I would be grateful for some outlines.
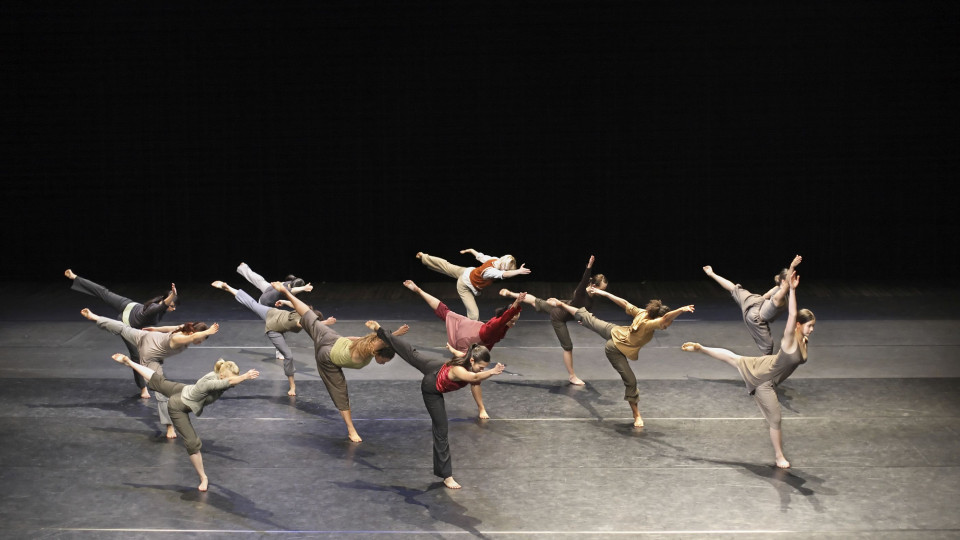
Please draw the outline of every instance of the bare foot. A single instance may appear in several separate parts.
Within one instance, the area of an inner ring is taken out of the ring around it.
[[[81,315],[89,320],[96,320],[97,316],[87,308],[85,308],[81,310]]]
[[[65,276],[72,280],[76,279],[77,275],[70,269],[68,269],[64,272]]]
[[[416,257],[417,259],[421,259],[422,255],[423,255],[422,252],[417,252]]]
[[[780,456],[775,458],[776,464],[777,467],[781,469],[786,469],[790,468],[791,465],[789,461],[784,458],[786,457]]]
[[[450,489],[460,489],[462,486],[454,480],[452,476],[444,479],[443,482],[446,487]]]
[[[221,289],[226,290],[225,287],[226,284],[222,281],[218,280],[211,282],[211,284],[213,287]]]
[[[514,294],[509,289],[504,288],[500,289],[499,294],[501,296],[508,297],[506,296],[511,296]]]
[[[357,432],[348,432],[348,439],[352,442],[358,443],[363,441]]]
[[[201,478],[201,482],[198,487],[198,490],[202,492],[206,492],[208,489],[208,477],[206,476],[202,476]]]
[[[332,317],[329,317],[323,321],[322,320],[322,324],[327,325],[327,326],[335,324],[338,320],[336,318],[331,316]]]
[[[168,425],[167,428],[166,438],[169,439],[173,439],[177,438],[177,435],[175,430],[172,425]]]
[[[708,265],[703,267],[703,270],[707,275],[712,277],[714,274],[714,272],[711,266]]]
[[[483,420],[487,420],[491,418],[485,410],[481,410],[478,414],[479,419]]]
[[[410,328],[408,324],[402,324],[397,330],[393,332],[393,335],[397,336],[401,336],[406,334],[408,332]]]
[[[296,396],[296,393],[295,386],[291,386],[287,393],[288,396]]]
[[[578,377],[575,375],[571,375],[568,379],[569,383],[573,385],[581,386],[585,385],[584,381],[583,381]]]
[[[633,426],[639,428],[640,428],[644,427],[644,423],[642,418],[640,416],[636,416],[634,420]]]
[[[685,342],[681,347],[682,350],[686,352],[696,352],[701,351],[702,347],[699,343],[691,342]]]
[[[117,353],[111,356],[111,358],[115,361],[121,364],[125,365],[129,365],[128,362],[129,358],[121,353]]]
[[[148,399],[150,398],[150,394],[147,388],[145,386],[141,391],[140,397],[143,399]]]
[[[376,321],[370,320],[365,322],[365,326],[367,326],[370,330],[375,331],[376,331],[380,328],[380,324]]]
[[[417,292],[419,291],[419,287],[416,284],[416,283],[411,280],[405,280],[403,283],[404,287],[405,287],[412,291]]]

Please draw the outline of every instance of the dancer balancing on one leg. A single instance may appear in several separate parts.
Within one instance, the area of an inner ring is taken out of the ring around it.
[[[204,407],[214,402],[228,389],[246,380],[256,379],[260,373],[256,370],[252,369],[240,376],[238,367],[234,362],[220,359],[215,363],[213,371],[208,373],[191,385],[169,381],[159,372],[135,362],[123,354],[115,354],[111,357],[120,364],[126,365],[139,372],[149,383],[149,387],[169,399],[169,412],[175,427],[188,452],[190,461],[200,478],[199,491],[208,491],[208,478],[205,473],[201,453],[202,443],[191,423],[188,413],[192,412],[198,417],[202,415]]]
[[[473,344],[480,344],[490,349],[503,338],[508,330],[514,326],[519,318],[523,300],[527,293],[520,293],[515,301],[507,307],[498,309],[495,317],[484,323],[468,319],[462,315],[452,312],[443,302],[424,291],[411,280],[405,280],[404,286],[420,295],[434,311],[438,318],[445,321],[447,331],[448,349],[454,354],[460,356],[466,353]],[[490,419],[484,405],[481,387],[477,385],[471,385],[471,392],[478,406],[478,418],[483,419]]]
[[[301,332],[301,316],[294,311],[263,306],[244,291],[232,288],[227,283],[217,280],[212,283],[213,287],[224,290],[232,294],[238,302],[252,311],[265,321],[265,334],[274,346],[283,362],[284,373],[287,377],[289,383],[288,396],[296,396],[296,388],[294,375],[296,371],[293,358],[293,353],[287,344],[284,336],[286,332]],[[321,322],[325,324],[332,324],[336,322],[335,318],[331,317]],[[313,310],[319,319],[323,318],[322,313],[318,310]],[[277,304],[282,305],[287,300],[278,300]]]
[[[325,385],[347,428],[349,441],[356,442],[363,441],[353,425],[346,379],[342,369],[361,369],[374,360],[379,364],[384,364],[392,359],[395,353],[384,340],[371,333],[363,337],[342,337],[328,327],[310,307],[299,299],[280,282],[272,282],[272,286],[286,296],[296,311],[301,317],[300,324],[313,341],[318,372]],[[408,327],[404,326],[396,332],[400,334],[407,332]]]
[[[479,310],[475,299],[480,293],[482,289],[488,286],[496,279],[506,279],[517,275],[528,274],[532,271],[522,265],[518,269],[515,257],[511,255],[506,255],[496,258],[481,253],[471,248],[459,251],[463,254],[470,253],[482,264],[478,267],[465,267],[454,265],[441,258],[419,252],[415,255],[426,266],[430,269],[457,279],[457,291],[466,309],[466,317],[472,320],[479,320]]]
[[[789,286],[786,277],[802,262],[802,256],[796,255],[792,261],[789,268],[784,269],[774,277],[776,285],[763,295],[754,294],[715,273],[711,266],[704,266],[703,271],[730,293],[741,309],[744,322],[761,353],[767,356],[774,353],[774,343],[769,326],[786,308],[786,297]]]
[[[423,298],[439,318],[445,322],[447,331],[448,343],[455,350],[465,352],[473,343],[479,343],[490,349],[504,337],[509,329],[515,325],[522,309],[523,298],[516,300],[511,304],[497,309],[494,317],[483,323],[468,318],[452,311],[445,304],[435,297],[424,291],[411,280],[405,280],[403,285]],[[517,296],[526,295],[526,293],[521,293]]]
[[[97,323],[97,327],[120,336],[136,348],[140,358],[140,364],[163,375],[163,363],[166,358],[182,352],[191,344],[199,344],[218,331],[219,325],[215,322],[209,329],[204,322],[189,322],[182,325],[140,329],[136,329],[119,321],[96,315],[85,307],[80,313],[86,318]],[[177,438],[169,413],[167,396],[158,393],[156,397],[158,404],[158,412],[161,424],[166,426],[166,438]]]
[[[100,298],[105,303],[115,309],[120,315],[119,319],[125,324],[137,329],[157,325],[162,317],[168,312],[176,310],[177,300],[177,291],[175,285],[171,283],[170,291],[165,295],[157,296],[143,303],[139,303],[114,293],[105,287],[77,275],[72,270],[68,269],[63,274],[72,281],[71,289]],[[141,392],[140,396],[146,400],[151,396],[142,377],[134,370],[134,380]],[[139,363],[139,355],[137,349],[129,341],[124,340],[131,358]]]
[[[784,457],[781,427],[781,410],[776,391],[776,387],[791,375],[798,366],[807,361],[808,353],[807,345],[814,328],[816,320],[814,314],[808,309],[797,310],[796,289],[799,283],[799,277],[794,270],[785,279],[788,284],[788,316],[779,351],[776,355],[766,355],[759,357],[747,357],[738,355],[726,349],[706,347],[694,342],[687,342],[682,345],[682,350],[689,352],[699,352],[711,357],[725,362],[738,370],[750,393],[754,398],[768,424],[771,441],[774,448],[776,465],[780,468],[790,468],[790,462]]]
[[[367,321],[367,326],[376,331],[378,336],[392,347],[398,355],[422,373],[421,388],[424,403],[432,422],[433,446],[433,473],[442,479],[445,486],[452,489],[458,489],[462,486],[453,479],[448,434],[448,419],[446,414],[443,394],[459,389],[469,384],[473,386],[479,385],[483,380],[503,372],[504,366],[498,362],[492,369],[485,371],[490,361],[490,350],[481,345],[471,346],[466,353],[449,360],[425,358],[405,340],[396,337],[396,332],[390,334],[375,321]]]
[[[555,303],[570,314],[583,326],[592,330],[607,340],[604,349],[607,359],[619,374],[625,386],[624,398],[629,404],[633,414],[635,428],[644,426],[638,407],[639,392],[635,375],[627,360],[637,360],[639,350],[652,339],[654,331],[665,329],[683,312],[694,313],[694,305],[687,305],[672,311],[658,299],[650,300],[644,309],[640,309],[625,300],[606,291],[594,289],[593,294],[605,297],[624,309],[627,314],[635,318],[629,326],[620,326],[600,320],[584,308],[576,308],[556,299],[549,299],[548,302]]]
[[[547,312],[551,319],[551,323],[563,350],[563,360],[569,375],[568,380],[572,385],[584,385],[584,383],[575,373],[573,365],[573,346],[567,326],[567,321],[573,320],[573,316],[564,309],[554,305],[550,305],[546,300],[527,294],[524,301],[529,304],[533,305],[537,312]],[[597,290],[605,290],[609,283],[603,274],[592,275],[592,267],[595,260],[591,254],[581,280],[575,290],[572,299],[564,302],[570,306],[577,308],[583,307],[588,311],[592,310],[593,299]],[[518,294],[505,288],[500,290],[500,295],[518,298]]]
[[[260,275],[252,270],[246,263],[241,262],[236,271],[253,285],[259,289],[262,293],[258,300],[259,304],[271,307],[275,307],[277,301],[282,299],[283,295],[272,287],[270,282],[266,280]],[[302,292],[309,292],[313,290],[312,284],[306,282],[302,279],[291,274],[286,276],[282,282],[286,288],[296,295]]]

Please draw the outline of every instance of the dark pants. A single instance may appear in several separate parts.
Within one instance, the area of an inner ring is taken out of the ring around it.
[[[96,297],[121,314],[129,303],[136,303],[129,298],[123,297],[111,291],[103,286],[81,277],[77,276],[73,281],[71,289],[77,291]],[[128,350],[128,355],[135,363],[140,363],[140,358],[138,350],[135,345],[123,340]],[[147,385],[144,379],[134,370],[132,370],[135,382],[141,390]]]
[[[392,347],[401,358],[424,374],[421,383],[421,390],[424,403],[432,422],[433,450],[433,471],[436,476],[443,478],[452,477],[452,461],[450,451],[448,435],[448,419],[446,414],[443,394],[437,390],[437,382],[438,372],[445,362],[441,359],[431,359],[422,357],[418,351],[405,340],[391,334],[383,328],[377,335]]]
[[[172,424],[179,435],[189,455],[199,453],[202,443],[193,427],[189,418],[190,408],[182,402],[180,393],[186,385],[183,383],[179,383],[166,380],[161,373],[155,372],[149,382],[149,388],[169,397],[168,411]]]

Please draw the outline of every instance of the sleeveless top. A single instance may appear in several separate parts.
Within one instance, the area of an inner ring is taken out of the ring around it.
[[[768,381],[777,385],[790,376],[799,365],[805,363],[807,359],[803,355],[799,342],[793,353],[785,353],[782,348],[776,355],[767,355],[759,357],[740,357],[738,368],[749,392],[753,394],[758,386]]]
[[[451,366],[444,364],[438,372],[436,380],[436,388],[440,393],[444,393],[457,390],[462,388],[470,383],[463,381],[454,381],[449,377],[449,373]]]

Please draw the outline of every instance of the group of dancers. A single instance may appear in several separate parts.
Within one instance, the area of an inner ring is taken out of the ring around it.
[[[410,327],[404,324],[392,331],[373,320],[365,322],[371,332],[361,337],[342,337],[331,328],[337,321],[299,299],[298,294],[312,291],[312,285],[293,275],[271,283],[241,262],[236,271],[261,292],[258,299],[217,279],[211,285],[226,292],[265,321],[264,332],[276,350],[289,384],[287,395],[296,396],[294,356],[283,334],[304,330],[313,343],[317,371],[344,422],[350,442],[363,441],[353,424],[344,369],[360,369],[375,361],[382,365],[397,355],[423,374],[420,388],[433,428],[433,471],[451,490],[462,487],[453,477],[443,394],[469,385],[481,419],[488,419],[480,386],[483,380],[504,373],[504,364],[492,362],[491,350],[518,321],[524,303],[549,316],[562,350],[569,384],[585,385],[573,368],[573,347],[567,323],[575,321],[605,338],[604,355],[621,377],[636,429],[643,427],[636,376],[629,364],[657,330],[667,329],[680,314],[695,312],[692,304],[672,310],[656,298],[640,308],[606,290],[609,282],[604,275],[591,273],[595,260],[591,255],[581,278],[570,299],[543,298],[502,288],[499,295],[513,300],[485,322],[481,322],[475,297],[495,282],[532,272],[510,255],[492,257],[469,248],[459,253],[473,255],[479,264],[473,267],[459,266],[421,251],[415,256],[429,269],[454,278],[467,315],[458,314],[409,279],[402,285],[421,297],[445,325],[450,358],[425,356],[404,338]],[[260,375],[252,369],[241,375],[236,363],[219,358],[212,371],[190,385],[168,381],[163,374],[164,360],[217,333],[219,325],[193,321],[174,326],[158,326],[162,318],[177,308],[178,296],[174,283],[168,293],[138,304],[68,270],[64,273],[72,282],[72,289],[97,297],[118,313],[118,320],[97,315],[85,307],[80,313],[99,327],[122,338],[130,355],[114,354],[111,359],[132,369],[143,399],[155,391],[160,419],[168,438],[181,438],[200,480],[199,491],[207,491],[208,485],[200,451],[202,444],[189,419],[190,411],[198,416],[231,387]],[[807,359],[807,343],[816,323],[812,311],[797,309],[796,292],[800,280],[796,270],[802,259],[799,255],[774,278],[775,286],[762,295],[751,293],[705,266],[702,270],[732,295],[762,356],[744,357],[728,350],[686,341],[681,348],[687,352],[698,352],[727,363],[737,369],[768,424],[777,468],[791,467],[783,452],[780,409],[775,388]],[[627,326],[602,321],[590,312],[597,297],[609,299],[633,319]],[[784,311],[788,312],[786,327],[777,353],[769,324]]]

